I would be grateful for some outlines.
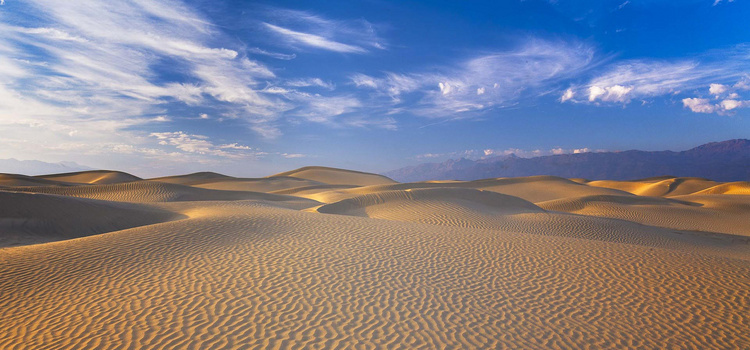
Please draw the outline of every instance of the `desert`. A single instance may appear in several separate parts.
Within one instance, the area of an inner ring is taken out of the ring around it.
[[[392,348],[415,349],[456,348],[598,349],[617,348],[746,348],[750,341],[750,182],[721,183],[699,178],[663,178],[632,181],[593,181],[545,176],[458,181],[399,183],[380,175],[323,167],[307,167],[263,178],[237,178],[210,172],[148,179],[113,171],[93,171],[45,176],[1,175],[0,228],[0,349],[89,349]]]

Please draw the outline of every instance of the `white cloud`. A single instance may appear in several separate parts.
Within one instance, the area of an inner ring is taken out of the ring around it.
[[[165,115],[160,115],[162,116],[158,116],[152,119],[151,120],[155,122],[168,122],[172,119]]]
[[[594,150],[586,147],[582,148],[567,149],[559,147],[546,150],[539,149],[527,150],[516,148],[496,149],[468,150],[445,153],[429,153],[418,155],[414,157],[419,160],[434,159],[462,158],[475,159],[481,159],[495,157],[509,156],[511,155],[522,158],[529,158],[554,155],[587,153],[592,152],[607,152],[600,149]]]
[[[477,88],[477,95],[481,95],[485,93],[485,88],[483,87],[479,87],[481,88]]]
[[[287,54],[272,52],[258,48],[248,48],[247,50],[248,52],[263,55],[282,60],[291,60],[296,58],[296,54]]]
[[[330,82],[326,82],[319,78],[308,78],[306,79],[297,79],[288,81],[285,85],[292,87],[321,87],[330,90],[335,90],[335,85]]]
[[[180,131],[176,132],[169,132],[151,133],[150,136],[156,138],[161,146],[173,146],[178,149],[185,152],[227,158],[234,158],[255,157],[254,152],[244,152],[254,150],[250,147],[235,143],[220,145],[216,145],[211,142],[207,136],[190,134]]]
[[[727,99],[722,101],[721,101],[720,105],[723,109],[727,111],[732,110],[734,109],[748,106],[748,101],[742,101],[731,99]]]
[[[350,77],[350,78],[353,83],[358,87],[367,87],[377,89],[378,87],[378,83],[375,78],[372,77],[364,74],[356,74]]]
[[[729,89],[726,85],[721,84],[711,83],[709,89],[709,93],[713,95],[720,95],[724,93]]]
[[[682,100],[684,107],[685,107],[696,113],[712,113],[716,111],[716,106],[710,103],[708,99],[702,98],[685,98]]]
[[[695,97],[682,99],[683,106],[697,113],[707,113],[730,114],[734,109],[750,107],[750,101],[741,99],[740,91],[745,90],[746,78],[744,78],[733,85],[721,84],[713,83],[709,85],[709,92],[717,101],[724,94],[723,100],[713,104],[708,98],[703,98]]]
[[[713,4],[713,6],[717,6],[718,4],[722,2],[722,0],[715,0]],[[735,1],[733,0],[727,0],[727,2],[729,2],[730,3]]]
[[[358,110],[362,105],[358,99],[350,96],[340,96],[328,97],[317,95],[299,95],[295,98],[304,101],[304,105],[291,114],[301,117],[310,122],[322,123],[336,125],[336,117]]]
[[[363,48],[355,45],[350,45],[330,40],[322,36],[314,34],[295,31],[268,23],[263,23],[267,28],[276,33],[281,35],[293,44],[301,44],[312,47],[343,53],[364,53],[368,51]]]
[[[563,94],[560,99],[560,102],[565,102],[572,99],[575,95],[575,93],[572,88],[568,88]]]
[[[282,153],[281,155],[285,158],[289,159],[298,158],[303,158],[307,156],[303,154],[293,153]]]
[[[231,143],[233,144],[228,144],[220,145],[219,148],[222,149],[227,149],[246,150],[252,150],[252,148],[248,146],[240,145],[237,143]]]
[[[598,99],[603,101],[612,102],[620,102],[627,103],[630,99],[629,95],[632,90],[633,92],[633,87],[627,87],[619,85],[612,86],[603,87],[595,86],[591,86],[589,89],[589,101],[592,102],[596,101]]]
[[[443,95],[446,95],[452,92],[454,88],[448,82],[442,83],[444,82],[439,82],[438,85],[440,90]]]
[[[87,40],[83,38],[75,36],[63,31],[53,28],[14,28],[18,31],[30,34],[36,34],[45,36],[51,39],[67,41],[86,42]]]

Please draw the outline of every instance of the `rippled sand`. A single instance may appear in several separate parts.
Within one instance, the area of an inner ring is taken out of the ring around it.
[[[749,348],[750,344],[750,200],[747,183],[720,184],[697,179],[651,179],[629,183],[574,181],[551,177],[398,184],[376,175],[325,168],[306,168],[262,179],[237,179],[210,173],[132,182],[123,174],[82,173],[80,177],[6,178],[0,196],[0,245],[0,324],[0,349],[99,349],[394,348],[413,349],[457,348],[588,349],[619,348]],[[45,237],[42,245],[27,237]]]

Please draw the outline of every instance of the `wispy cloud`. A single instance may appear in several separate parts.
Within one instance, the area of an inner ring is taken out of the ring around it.
[[[11,145],[10,139],[0,142],[8,154],[38,158],[75,150],[81,156],[112,152],[125,155],[160,157],[171,162],[180,151],[180,159],[195,157],[237,157],[238,148],[207,145],[207,141],[187,132],[160,139],[148,132],[156,123],[170,125],[192,117],[168,113],[175,106],[201,106],[200,118],[218,123],[225,119],[239,120],[263,139],[282,136],[281,119],[285,118],[343,126],[360,127],[369,123],[346,123],[361,104],[354,96],[335,92],[335,84],[320,78],[279,77],[273,68],[252,58],[264,56],[286,61],[296,58],[296,54],[285,54],[258,48],[227,47],[223,32],[201,14],[179,0],[110,2],[95,0],[60,2],[49,0],[31,0],[16,5],[15,10],[28,16],[3,17],[0,27],[0,105],[0,128],[4,134],[17,136]],[[380,38],[368,29],[365,21],[329,21],[306,13],[307,18],[279,22],[292,24],[307,23],[301,28],[313,28],[326,46],[328,37],[343,38],[341,49],[378,47]],[[324,95],[301,92],[297,89],[316,88]],[[286,88],[286,93],[279,93],[268,87]]]
[[[373,24],[363,19],[357,20],[337,20],[325,18],[308,12],[275,8],[271,8],[266,11],[269,20],[262,22],[262,26],[267,30],[283,39],[287,45],[298,48],[303,47],[343,53],[365,54],[372,49],[385,49],[384,40],[379,36]]]
[[[416,93],[418,101],[415,105],[406,108],[413,113],[427,117],[446,118],[463,118],[471,113],[514,104],[525,96],[534,97],[547,93],[551,87],[584,71],[592,64],[594,57],[594,49],[582,43],[531,39],[524,44],[511,50],[479,55],[451,67],[442,67],[439,73],[418,72],[414,73],[387,73],[379,78],[363,74],[355,74],[350,77],[352,83],[359,88],[374,90],[380,96],[389,96],[391,105],[401,103],[403,95]]]
[[[262,48],[249,48],[246,50],[250,53],[262,55],[282,60],[291,60],[296,58],[296,54],[286,54],[273,52],[261,49]]]
[[[292,44],[301,44],[307,46],[338,52],[347,53],[364,53],[368,51],[363,48],[358,46],[341,43],[331,40],[319,35],[295,31],[268,23],[264,23],[265,26],[272,31],[284,37]]]

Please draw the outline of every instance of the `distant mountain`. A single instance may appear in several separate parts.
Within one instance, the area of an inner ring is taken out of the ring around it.
[[[392,179],[403,182],[434,180],[473,180],[486,178],[549,175],[571,178],[626,180],[668,175],[690,177],[702,177],[717,181],[750,181],[750,140],[744,139],[732,140],[705,144],[686,151],[679,152],[667,151],[642,151],[634,150],[618,152],[585,153],[557,155],[529,158],[519,158],[514,155],[476,160],[465,159],[451,160],[441,163],[430,163],[398,169],[384,174]]]
[[[19,160],[12,158],[8,159],[0,159],[0,173],[14,174],[37,175],[63,173],[74,172],[79,171],[92,170],[92,168],[78,164],[74,162],[67,162],[51,163],[34,160]]]

